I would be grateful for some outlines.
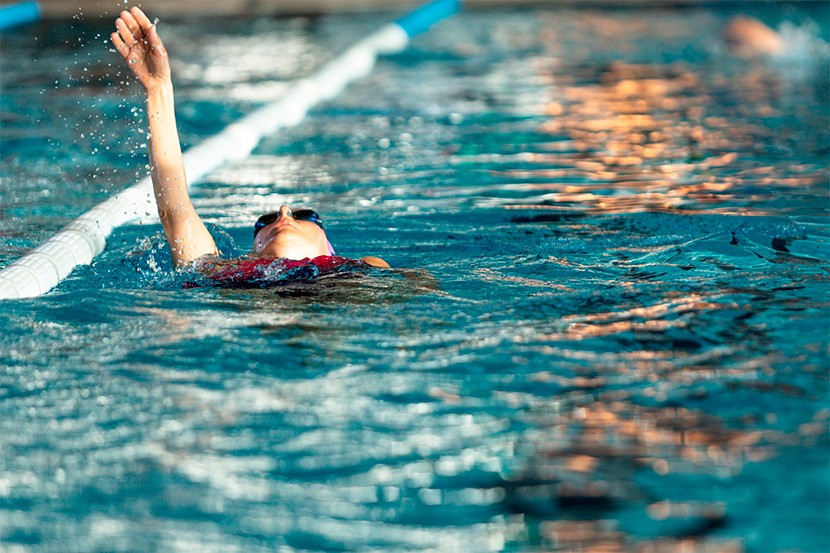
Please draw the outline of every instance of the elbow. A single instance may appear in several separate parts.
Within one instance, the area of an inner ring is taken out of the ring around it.
[[[165,230],[168,230],[172,228],[176,221],[176,219],[174,211],[168,208],[158,207],[158,215],[161,223]]]

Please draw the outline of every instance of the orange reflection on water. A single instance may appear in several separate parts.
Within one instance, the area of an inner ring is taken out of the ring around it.
[[[654,211],[765,215],[773,213],[767,205],[780,196],[782,189],[821,189],[830,175],[827,167],[810,164],[780,164],[775,157],[760,162],[758,151],[781,140],[763,118],[779,116],[772,106],[782,93],[774,76],[759,72],[737,77],[737,83],[701,83],[699,77],[683,64],[656,66],[613,63],[600,75],[598,84],[579,84],[563,75],[545,75],[552,82],[560,82],[558,98],[550,102],[545,113],[551,117],[538,127],[538,132],[556,137],[551,142],[534,144],[534,149],[517,156],[525,162],[521,168],[489,171],[491,175],[508,179],[552,179],[548,182],[529,182],[510,186],[511,190],[519,188],[529,193],[521,202],[502,200],[502,205],[516,209],[556,209],[608,214]],[[711,93],[732,86],[742,102],[733,108],[737,116],[713,114]]]
[[[626,332],[662,332],[671,328],[681,328],[687,326],[687,318],[683,315],[715,310],[740,309],[736,303],[719,303],[712,301],[716,296],[712,295],[693,294],[683,298],[678,298],[648,306],[637,307],[624,310],[568,315],[562,318],[557,322],[565,327],[561,330],[553,333],[536,333],[516,337],[515,342],[554,342],[568,340],[579,340],[614,335]],[[648,357],[658,352],[643,351],[640,355]]]
[[[738,540],[703,538],[693,538],[642,540],[635,540],[630,536],[619,530],[617,521],[612,520],[559,520],[542,523],[540,530],[542,534],[551,544],[554,551],[589,553],[742,553],[746,550]]]
[[[708,529],[720,526],[727,516],[726,505],[721,501],[679,500],[650,501],[649,495],[636,487],[633,476],[640,470],[649,470],[659,477],[674,473],[732,476],[738,473],[746,462],[766,459],[775,453],[775,447],[785,440],[774,433],[754,431],[748,432],[726,428],[718,417],[688,408],[645,407],[627,400],[607,398],[590,401],[560,414],[535,439],[535,462],[513,492],[521,500],[526,497],[539,498],[539,494],[551,494],[563,510],[556,519],[543,522],[540,529],[556,551],[592,551],[743,552],[740,541],[719,539],[707,536]],[[686,537],[662,537],[650,540],[637,539],[619,530],[616,521],[602,519],[601,512],[620,503],[642,504],[646,514],[657,523],[668,522],[668,526],[657,526],[647,533],[660,536],[662,527],[673,533],[677,523],[690,528]],[[590,507],[594,520],[568,520],[570,505],[578,511]],[[523,480],[550,484],[523,485]]]
[[[489,268],[474,269],[473,273],[479,276],[484,280],[490,282],[510,282],[532,287],[537,287],[567,291],[572,290],[570,287],[542,280],[523,277],[511,276],[499,273]]]

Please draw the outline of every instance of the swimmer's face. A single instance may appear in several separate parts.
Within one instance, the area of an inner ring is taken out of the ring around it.
[[[324,230],[313,220],[309,220],[304,217],[296,218],[290,207],[282,204],[278,212],[261,217],[260,222],[266,224],[256,232],[253,250],[258,257],[279,257],[297,260],[316,257],[330,254],[327,238]],[[298,216],[307,215],[308,210],[298,210]]]

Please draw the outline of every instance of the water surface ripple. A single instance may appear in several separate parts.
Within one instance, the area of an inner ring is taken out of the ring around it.
[[[731,55],[719,36],[734,8],[469,11],[439,26],[293,128],[266,138],[250,158],[221,167],[193,190],[194,201],[230,256],[250,250],[252,220],[282,203],[309,205],[322,213],[339,255],[377,255],[406,270],[251,289],[187,288],[196,275],[172,271],[159,225],[151,219],[116,230],[102,256],[43,298],[4,302],[0,319],[0,552],[192,551],[441,551],[819,552],[829,547],[828,277],[830,266],[827,6],[764,4],[750,9],[787,38],[787,50],[775,56],[748,60]],[[0,267],[146,171],[142,103],[106,44],[107,24],[78,19],[61,29],[43,23],[4,35],[0,169]],[[160,23],[175,64],[180,129],[186,146],[197,143],[281,92],[376,26],[377,16]]]

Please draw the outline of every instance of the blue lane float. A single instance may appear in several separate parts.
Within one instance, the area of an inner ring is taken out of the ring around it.
[[[311,107],[336,96],[349,83],[368,74],[372,69],[378,56],[398,53],[404,50],[412,37],[427,30],[435,23],[459,11],[462,3],[457,0],[438,0],[424,5],[360,41],[311,76],[296,83],[279,99],[256,110],[227,127],[221,132],[187,151],[184,156],[189,185],[193,185],[224,163],[248,157],[262,138],[284,128],[296,125],[302,121]],[[132,186],[96,206],[65,227],[54,236],[0,272],[0,300],[41,296],[57,286],[76,266],[90,263],[105,247],[106,239],[116,227],[147,217],[156,211],[151,178],[147,176]]]
[[[395,22],[399,26],[411,37],[425,32],[433,25],[441,20],[451,16],[460,10],[462,3],[458,0],[439,0],[423,5]]]
[[[36,21],[40,18],[40,8],[38,2],[20,2],[0,7],[0,32],[28,23]]]

